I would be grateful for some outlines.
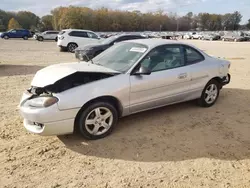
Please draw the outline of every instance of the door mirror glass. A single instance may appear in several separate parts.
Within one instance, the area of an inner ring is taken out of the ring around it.
[[[139,70],[134,74],[137,75],[150,75],[151,74],[151,70],[143,66],[141,66]]]

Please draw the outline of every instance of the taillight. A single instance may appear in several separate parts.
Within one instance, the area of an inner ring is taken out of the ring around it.
[[[64,39],[64,36],[60,36],[59,39],[62,40]]]

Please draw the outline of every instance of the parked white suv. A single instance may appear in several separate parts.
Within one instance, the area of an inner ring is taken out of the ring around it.
[[[53,40],[57,41],[57,37],[58,39],[57,35],[59,34],[59,31],[46,31],[42,33],[37,35],[36,39],[39,41],[48,40]]]
[[[60,47],[60,51],[65,51],[74,52],[75,49],[79,46],[81,46],[93,43],[97,43],[99,39],[100,39],[98,35],[92,31],[86,30],[68,29],[61,31],[58,36],[57,46]]]

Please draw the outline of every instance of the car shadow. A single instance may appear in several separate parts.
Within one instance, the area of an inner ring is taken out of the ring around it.
[[[183,103],[136,114],[121,119],[114,132],[106,138],[94,141],[88,141],[82,138],[78,135],[59,136],[58,138],[64,143],[66,147],[73,151],[84,155],[93,156],[104,158],[116,159],[132,161],[153,162],[168,161],[175,161],[190,160],[200,158],[212,158],[224,160],[240,160],[250,157],[250,127],[249,122],[250,118],[249,113],[250,90],[224,88],[221,92],[220,97],[216,104],[210,108],[202,108],[197,106],[192,102]]]
[[[25,75],[32,74],[33,74],[37,72],[37,71],[45,67],[41,66],[33,65],[23,65],[7,64],[0,64],[0,77],[7,76]]]

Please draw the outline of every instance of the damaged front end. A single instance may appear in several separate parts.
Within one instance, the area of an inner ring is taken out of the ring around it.
[[[113,74],[109,73],[91,72],[76,72],[63,78],[57,81],[53,84],[42,87],[40,87],[32,86],[28,91],[30,94],[38,96],[45,94],[46,95],[50,95],[53,93],[59,93],[70,89],[81,85],[96,81],[114,76],[117,74],[111,73]]]

